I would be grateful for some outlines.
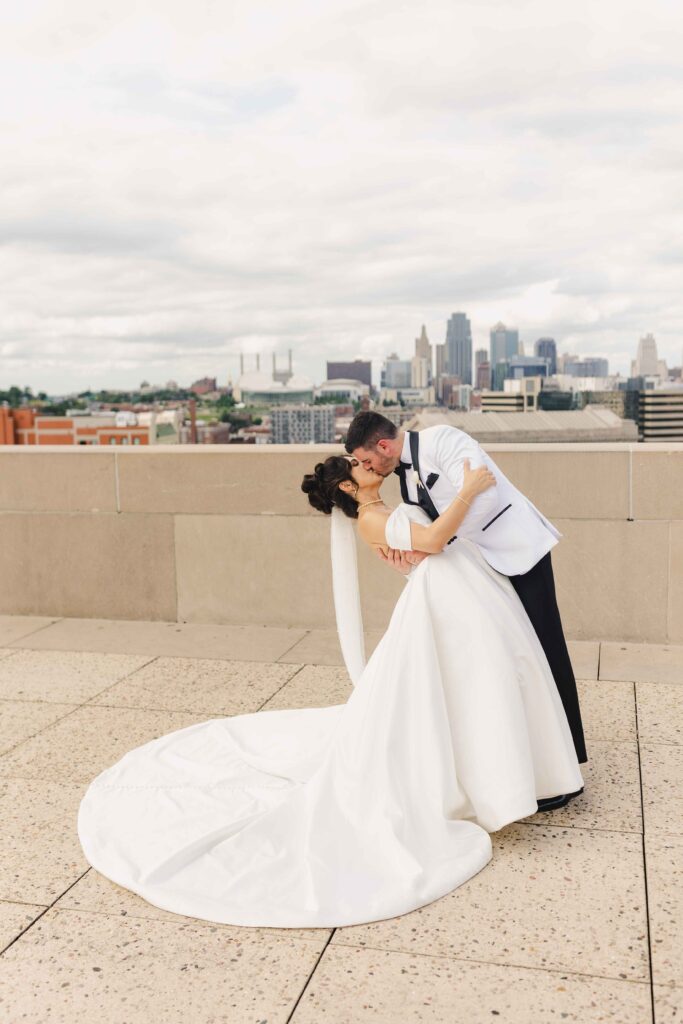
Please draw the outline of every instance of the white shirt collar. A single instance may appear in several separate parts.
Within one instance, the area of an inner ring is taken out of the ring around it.
[[[406,430],[404,436],[404,441],[402,450],[400,458],[402,462],[412,463],[412,458],[410,448],[410,443],[409,434]]]

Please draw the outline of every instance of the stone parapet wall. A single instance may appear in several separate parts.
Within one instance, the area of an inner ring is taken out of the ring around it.
[[[334,628],[329,551],[329,519],[311,509],[300,489],[301,478],[317,460],[338,449],[334,446],[214,446],[131,449],[5,446],[0,451],[0,613]],[[483,445],[510,478],[565,534],[553,555],[560,606],[568,638],[683,643],[683,444],[620,444]],[[365,625],[383,629],[405,581],[362,546],[359,554]],[[390,505],[399,501],[397,482],[392,476],[382,494]]]

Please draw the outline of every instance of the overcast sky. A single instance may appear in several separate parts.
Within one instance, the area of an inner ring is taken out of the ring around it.
[[[292,347],[296,371],[321,380],[327,358],[381,358],[393,350],[408,357],[423,322],[433,343],[444,341],[447,316],[461,309],[472,319],[475,347],[487,346],[489,327],[499,319],[518,328],[529,352],[537,336],[553,335],[562,351],[609,356],[611,369],[627,373],[640,335],[651,330],[670,365],[680,364],[683,344],[683,18],[678,0],[561,0],[377,2],[178,0],[4,1],[0,41],[2,140],[0,211],[0,389],[13,384],[54,392],[216,376],[223,385],[238,375],[238,353],[282,356]]]

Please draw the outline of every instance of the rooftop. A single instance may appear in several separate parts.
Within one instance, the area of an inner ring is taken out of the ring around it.
[[[425,409],[408,425],[409,429],[421,429],[433,425],[449,424],[465,431],[480,442],[531,442],[538,441],[579,442],[618,442],[637,441],[638,431],[634,421],[621,418],[608,408],[594,404],[581,410],[553,411],[544,410],[500,412],[496,411],[478,412],[462,412],[439,409]],[[501,392],[501,397],[509,397]]]
[[[75,825],[77,809],[89,780],[129,749],[166,732],[209,718],[267,709],[341,704],[352,691],[331,630],[28,616],[0,616],[0,757],[3,831],[0,867],[0,966],[5,1020],[34,1024],[70,1024],[81,1011],[102,1024],[182,1021],[285,1024],[427,1021],[434,1023],[549,1020],[630,1024],[674,1020],[683,1005],[683,895],[683,819],[680,782],[683,764],[683,646],[587,641],[569,643],[578,683],[590,760],[583,768],[586,791],[565,808],[528,817],[493,834],[493,859],[485,869],[450,894],[409,915],[368,925],[333,929],[239,928],[190,919],[159,910],[90,869],[81,852]],[[367,636],[371,650],[380,633]]]

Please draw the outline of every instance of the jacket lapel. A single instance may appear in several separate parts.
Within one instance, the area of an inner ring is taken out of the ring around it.
[[[425,486],[420,473],[419,462],[419,433],[416,431],[408,431],[412,463],[415,470],[422,485],[417,487],[418,500],[417,504],[425,511],[432,521],[439,517],[439,513],[431,498],[429,492]]]

